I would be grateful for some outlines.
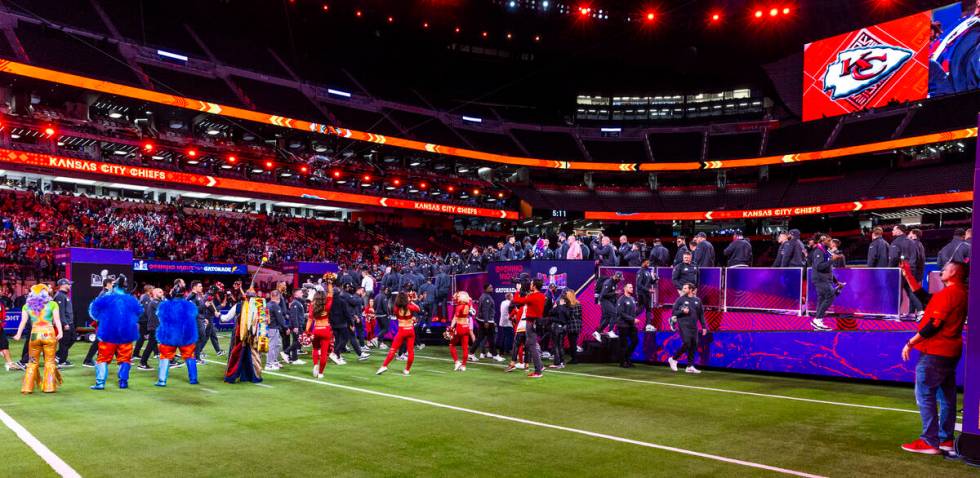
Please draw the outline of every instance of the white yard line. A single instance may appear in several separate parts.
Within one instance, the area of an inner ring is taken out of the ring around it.
[[[215,390],[208,388],[200,387],[199,389],[205,392],[207,392],[213,394],[218,394],[219,392]]]
[[[752,468],[765,470],[788,475],[812,478],[824,478],[818,475],[752,462],[684,449],[579,429],[530,420],[471,409],[410,397],[371,390],[274,372],[268,372],[269,375],[356,392],[394,399],[481,416],[543,428],[567,432],[597,438],[655,449]]]
[[[274,388],[273,386],[262,383],[258,383],[254,385],[261,387],[270,389]]]
[[[627,382],[638,383],[671,387],[715,392],[796,401],[828,405],[907,413],[918,414],[918,410],[905,409],[832,401],[805,398],[782,395],[767,394],[761,393],[690,385],[648,380],[635,379],[561,370],[546,369],[546,374],[559,374]],[[416,355],[416,357],[430,360],[445,361],[451,362],[451,359],[421,355]],[[494,363],[469,362],[470,365],[478,365],[498,367],[505,367],[505,365]]]
[[[66,478],[80,478],[81,475],[43,444],[27,430],[4,411],[0,409],[0,420],[40,457],[59,475]]]

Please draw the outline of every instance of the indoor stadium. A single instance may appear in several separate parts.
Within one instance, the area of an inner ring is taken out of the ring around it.
[[[980,107],[980,6],[976,0],[3,0],[0,4],[0,319],[0,475],[7,477],[397,477],[977,476],[980,465],[980,333],[969,334],[968,311],[980,311],[980,275],[970,275]]]

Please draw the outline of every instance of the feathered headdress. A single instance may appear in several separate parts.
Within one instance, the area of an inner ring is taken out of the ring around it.
[[[29,310],[30,310],[37,314],[52,300],[49,290],[50,290],[48,286],[44,284],[36,284],[30,288],[30,292],[26,300],[26,304]]]
[[[156,331],[157,341],[161,344],[178,347],[193,344],[198,340],[198,330],[196,321],[197,313],[197,307],[189,301],[184,299],[170,299],[162,302],[157,309],[157,317],[160,323]]]

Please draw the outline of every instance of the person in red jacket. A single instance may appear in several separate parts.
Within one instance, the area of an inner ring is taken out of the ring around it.
[[[525,346],[526,362],[533,364],[534,370],[527,376],[531,378],[541,378],[543,371],[540,346],[535,328],[536,321],[543,317],[546,298],[541,291],[543,284],[542,279],[533,279],[530,284],[530,289],[528,295],[522,295],[520,282],[516,286],[518,294],[512,299],[512,304],[524,307],[524,318],[526,322],[526,342]]]
[[[383,364],[375,374],[380,375],[388,370],[388,366],[394,358],[397,352],[404,342],[408,356],[403,374],[407,376],[414,361],[415,347],[414,349],[415,335],[415,315],[420,313],[421,310],[419,306],[409,300],[409,296],[404,292],[399,292],[394,301],[394,314],[398,322],[398,330]]]
[[[902,445],[902,449],[910,452],[935,455],[954,450],[954,430],[956,418],[957,396],[955,373],[963,349],[962,332],[966,321],[968,296],[966,288],[967,265],[957,262],[948,262],[941,272],[941,279],[946,287],[932,297],[919,323],[918,331],[908,342],[902,350],[902,358],[909,361],[911,348],[920,352],[916,370],[916,380],[915,393],[922,421],[922,434],[913,442]]]
[[[471,340],[475,342],[475,335],[472,330],[471,323],[472,300],[466,291],[459,291],[454,298],[455,307],[452,321],[449,327],[452,332],[452,337],[449,344],[449,350],[455,365],[454,371],[465,371],[469,352],[469,344]],[[462,357],[460,361],[457,350],[457,345],[462,345]]]

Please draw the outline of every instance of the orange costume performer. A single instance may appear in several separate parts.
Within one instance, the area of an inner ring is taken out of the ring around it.
[[[142,313],[142,308],[137,300],[125,291],[125,281],[118,281],[113,290],[96,298],[89,306],[89,315],[98,322],[97,335],[98,341],[98,353],[95,366],[96,372],[96,384],[90,387],[93,390],[103,390],[108,376],[108,367],[114,358],[119,365],[118,382],[120,390],[128,388],[129,373],[131,369],[134,342],[139,338],[138,318]]]
[[[62,326],[60,321],[58,304],[51,299],[49,288],[41,283],[32,287],[26,303],[22,310],[22,316],[15,339],[19,341],[28,320],[32,323],[29,342],[29,354],[30,358],[22,384],[22,394],[32,394],[36,385],[41,385],[43,393],[53,393],[63,381],[57,367],[55,355],[58,341],[62,336]],[[39,364],[42,353],[44,357],[44,367],[43,374],[39,373]]]

